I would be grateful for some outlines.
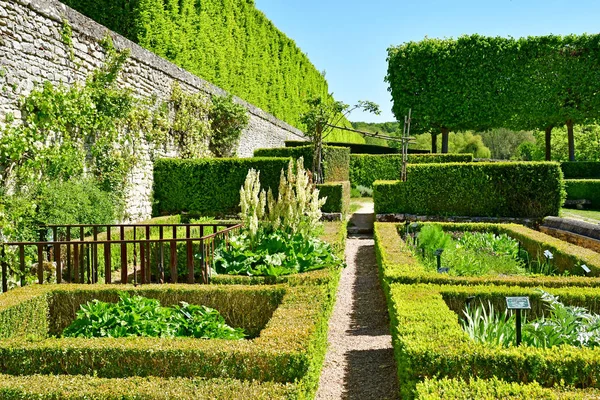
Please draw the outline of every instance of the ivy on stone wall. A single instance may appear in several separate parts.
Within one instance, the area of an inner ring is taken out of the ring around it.
[[[108,36],[102,44],[107,54],[105,64],[90,74],[84,83],[77,83],[71,86],[56,85],[46,82],[22,99],[22,122],[9,115],[0,129],[0,210],[5,210],[0,216],[0,241],[9,237],[29,240],[35,238],[37,225],[45,223],[64,223],[59,215],[70,215],[78,220],[69,220],[70,223],[111,223],[106,218],[120,219],[130,175],[139,160],[137,150],[145,141],[150,147],[150,152],[173,147],[183,158],[209,157],[213,154],[209,148],[215,139],[219,146],[219,153],[234,154],[240,132],[246,127],[248,120],[245,107],[230,104],[231,97],[215,97],[212,101],[201,93],[188,93],[175,83],[170,97],[165,100],[136,98],[130,90],[121,88],[117,81],[121,71],[129,56],[128,52],[117,52]],[[67,213],[46,212],[43,204],[55,203],[47,195],[64,192],[55,206],[61,209],[97,210],[93,212]],[[91,201],[97,206],[84,207]],[[83,196],[68,196],[77,192]],[[100,204],[111,205],[109,210]]]
[[[294,42],[275,27],[271,21],[255,7],[253,0],[61,0],[66,4],[147,49],[189,71],[263,109],[280,119],[301,129],[300,115],[306,110],[305,100],[314,97],[329,97],[327,81]],[[331,140],[364,143],[364,139],[359,135],[354,135],[341,131],[336,131]]]

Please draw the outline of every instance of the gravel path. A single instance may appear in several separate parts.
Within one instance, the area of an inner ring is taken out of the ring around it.
[[[387,399],[398,399],[399,390],[397,384],[396,366],[389,331],[389,320],[384,296],[378,278],[373,239],[369,236],[356,236],[348,239],[346,246],[346,255],[347,267],[343,271],[338,290],[336,304],[329,325],[329,346],[320,380],[320,384],[316,399],[382,400]]]

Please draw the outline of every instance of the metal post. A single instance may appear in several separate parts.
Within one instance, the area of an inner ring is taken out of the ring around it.
[[[518,347],[521,343],[522,337],[522,326],[521,313],[521,309],[517,309],[516,312],[516,344]]]

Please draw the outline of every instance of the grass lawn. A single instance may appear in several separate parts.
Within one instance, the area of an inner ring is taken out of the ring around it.
[[[565,218],[577,219],[592,223],[600,223],[600,210],[586,210],[570,209],[562,208],[560,215]]]

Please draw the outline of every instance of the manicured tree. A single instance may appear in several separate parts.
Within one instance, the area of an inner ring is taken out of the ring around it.
[[[393,109],[397,117],[405,113],[405,109],[412,108],[415,116],[415,132],[441,131],[444,137],[442,152],[447,150],[447,133],[451,130],[481,130],[504,127],[515,129],[541,129],[546,131],[546,158],[550,159],[550,144],[552,127],[567,124],[569,143],[569,159],[575,160],[573,124],[597,121],[600,113],[599,83],[600,79],[600,35],[530,37],[521,39],[489,38],[473,35],[453,40],[426,39],[420,42],[411,42],[388,50],[389,65],[387,78],[394,101]]]
[[[442,152],[448,152],[448,132],[471,129],[476,130],[485,130],[493,127],[505,117],[511,92],[507,88],[515,66],[516,45],[514,40],[501,38],[487,38],[474,35],[461,37],[457,40],[445,39],[425,39],[419,42],[410,42],[400,46],[388,49],[388,74],[386,78],[394,101],[393,111],[400,120],[410,107],[413,111],[414,133],[432,133],[432,151],[436,152],[436,132],[442,132]]]

